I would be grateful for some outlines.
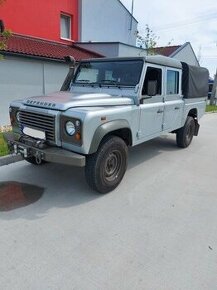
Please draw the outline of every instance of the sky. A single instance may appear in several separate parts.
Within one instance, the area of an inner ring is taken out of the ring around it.
[[[157,46],[166,46],[169,42],[172,45],[178,45],[183,44],[187,41],[191,43],[195,53],[199,60],[201,66],[207,67],[209,70],[211,78],[215,74],[217,67],[217,0],[163,0],[154,0],[150,1],[140,0],[134,0],[134,12],[133,14],[139,23],[138,28],[140,35],[144,35],[145,25],[148,24],[158,38],[157,42]],[[131,11],[132,3],[133,0],[121,0],[124,5]]]

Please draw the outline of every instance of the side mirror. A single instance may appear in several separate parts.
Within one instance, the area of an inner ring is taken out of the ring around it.
[[[148,81],[148,85],[147,90],[148,96],[155,96],[157,93],[157,80],[150,80],[152,81]]]

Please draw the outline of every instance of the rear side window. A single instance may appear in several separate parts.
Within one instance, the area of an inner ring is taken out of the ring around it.
[[[168,70],[167,73],[167,92],[168,96],[170,94],[179,94],[179,73],[178,71]]]

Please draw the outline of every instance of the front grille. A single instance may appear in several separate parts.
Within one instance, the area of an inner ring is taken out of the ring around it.
[[[26,126],[35,129],[40,130],[45,132],[47,142],[48,141],[55,141],[55,116],[51,115],[47,115],[34,112],[24,111],[21,110],[20,113],[19,118],[20,116],[20,127],[22,127],[22,128]]]

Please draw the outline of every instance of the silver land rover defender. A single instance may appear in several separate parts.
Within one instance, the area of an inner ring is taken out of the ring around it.
[[[12,102],[10,106],[10,115],[13,132],[13,137],[8,138],[10,146],[15,153],[21,153],[24,159],[33,164],[39,165],[45,162],[53,162],[66,164],[74,166],[85,167],[86,179],[91,188],[101,193],[106,193],[116,188],[121,181],[127,168],[128,146],[134,146],[168,132],[176,133],[176,140],[179,147],[185,148],[191,143],[193,136],[198,135],[199,127],[198,121],[205,112],[206,98],[208,91],[208,71],[204,68],[194,67],[173,59],[161,56],[148,56],[146,57],[136,57],[105,59],[84,60],[77,64],[71,63],[71,67],[60,92],[55,93],[44,96],[37,96],[18,101]]]

